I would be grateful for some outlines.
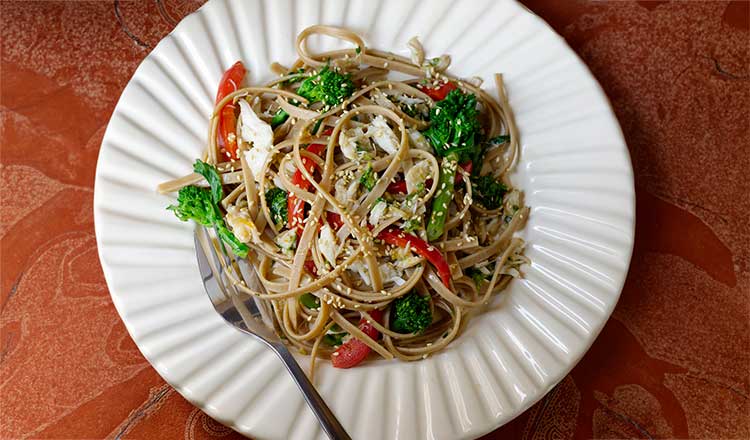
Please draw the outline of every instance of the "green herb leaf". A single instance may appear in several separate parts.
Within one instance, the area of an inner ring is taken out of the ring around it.
[[[299,297],[299,301],[301,304],[309,309],[316,309],[320,307],[320,300],[314,295],[310,293],[305,293]]]
[[[202,175],[206,180],[210,186],[211,190],[211,197],[214,203],[219,203],[223,198],[223,194],[222,181],[217,169],[213,166],[200,160],[196,160],[193,167],[195,173]]]
[[[419,218],[415,217],[404,222],[402,229],[405,232],[412,232],[421,227],[421,222]]]
[[[471,278],[474,282],[477,288],[479,288],[482,282],[487,277],[478,270],[472,267],[471,267],[466,270],[465,274]]]
[[[285,122],[288,119],[289,115],[286,111],[280,108],[277,111],[274,115],[271,121],[271,127],[274,129]]]
[[[491,144],[502,144],[510,141],[510,136],[508,135],[500,135],[496,137],[489,140],[490,145]]]
[[[339,346],[343,344],[343,340],[347,333],[328,333],[323,336],[322,342],[330,346],[335,347]]]
[[[318,119],[315,123],[311,132],[312,135],[316,135],[323,121],[323,119]]]
[[[271,188],[265,192],[265,200],[271,214],[272,221],[279,227],[280,227],[288,223],[288,193],[280,188]]]
[[[377,175],[374,170],[371,164],[368,165],[364,172],[360,178],[359,182],[369,191],[374,187],[377,181]]]

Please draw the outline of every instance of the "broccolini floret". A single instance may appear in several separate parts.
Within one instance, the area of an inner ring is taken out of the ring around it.
[[[349,76],[340,74],[332,70],[326,65],[316,74],[304,80],[297,91],[299,95],[307,99],[312,103],[317,102],[322,102],[327,106],[331,107],[339,104],[345,99],[353,94],[355,87]]]
[[[391,330],[400,333],[422,333],[432,322],[432,313],[430,307],[430,300],[428,296],[421,296],[415,290],[409,293],[396,299],[391,306],[390,325]]]
[[[508,187],[491,175],[484,175],[474,179],[472,183],[474,193],[478,201],[487,209],[495,209],[502,206],[504,194],[508,191]]]
[[[177,205],[171,205],[166,208],[172,210],[179,219],[183,221],[192,220],[204,226],[215,227],[217,234],[222,241],[231,248],[234,254],[242,258],[246,257],[249,250],[248,246],[238,240],[227,227],[219,209],[218,205],[223,197],[222,180],[214,166],[198,160],[194,163],[194,171],[204,176],[211,188],[209,189],[193,186],[184,187],[178,192]]]
[[[213,203],[208,189],[194,186],[186,186],[178,191],[177,205],[170,205],[166,209],[173,211],[178,218],[182,221],[192,220],[204,226],[212,226],[214,218],[213,207]]]
[[[436,103],[430,112],[430,126],[424,133],[438,156],[443,157],[440,172],[437,192],[433,200],[431,213],[427,228],[427,236],[430,241],[436,240],[443,235],[445,222],[448,212],[448,206],[453,196],[455,175],[459,162],[474,161],[478,162],[483,150],[478,140],[481,134],[481,127],[477,117],[478,113],[476,97],[472,94],[467,94],[455,88],[447,94],[446,98]]]
[[[480,148],[479,141],[481,127],[477,117],[478,113],[476,95],[464,93],[457,88],[448,93],[445,99],[438,101],[430,111],[430,127],[423,132],[439,157],[446,157],[454,153],[456,161],[463,162],[474,160],[476,151]]]

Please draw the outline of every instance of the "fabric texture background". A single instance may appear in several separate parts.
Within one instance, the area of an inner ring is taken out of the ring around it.
[[[523,0],[524,5],[552,24],[589,66],[611,100],[629,146],[635,171],[637,200],[636,244],[629,275],[617,309],[588,353],[570,375],[536,405],[485,439],[663,438],[750,439],[750,184],[747,175],[750,164],[750,1],[649,1]],[[188,439],[242,438],[190,405],[154,372],[131,341],[112,304],[98,262],[92,216],[93,184],[97,153],[108,120],[121,91],[142,59],[179,19],[203,4],[197,0],[125,1],[0,1],[0,114],[2,119],[0,170],[0,438],[89,439],[93,438]]]

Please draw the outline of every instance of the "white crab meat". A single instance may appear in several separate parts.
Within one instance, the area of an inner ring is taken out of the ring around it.
[[[426,160],[420,160],[413,165],[405,174],[405,179],[408,193],[413,193],[419,186],[421,184],[426,186],[426,182],[429,177],[431,177],[431,171],[430,162]]]
[[[291,229],[285,231],[278,235],[274,238],[274,242],[285,252],[289,252],[296,248],[297,241],[297,237],[295,229]]]
[[[413,148],[429,152],[432,152],[433,150],[426,137],[417,130],[413,129],[409,129],[408,133],[410,140],[410,144]]]
[[[414,106],[419,104],[423,104],[425,102],[423,99],[419,98],[415,98],[405,95],[400,94],[396,96],[396,99],[401,103],[408,106]]]
[[[357,259],[349,265],[348,269],[356,272],[365,283],[366,285],[371,286],[372,284],[369,273],[367,265],[359,259]]]
[[[403,272],[395,266],[389,263],[381,263],[379,266],[380,271],[383,282],[386,283],[393,282],[396,286],[400,286],[406,283],[406,280],[403,279]]]
[[[250,217],[246,210],[242,210],[234,205],[230,205],[227,209],[226,221],[237,239],[244,243],[256,242],[256,243],[260,241],[260,233],[256,226]]]
[[[394,106],[393,102],[392,102],[382,93],[376,93],[371,96],[371,97],[375,102],[377,104],[380,106],[387,108],[393,108]]]
[[[251,148],[245,152],[245,158],[256,182],[259,182],[262,171],[266,161],[270,159],[271,153],[273,146],[273,131],[270,125],[260,119],[247,102],[243,100],[239,100],[241,125],[240,130],[241,139],[245,142],[251,144]]]
[[[345,205],[351,204],[356,198],[357,194],[357,190],[359,186],[359,180],[355,179],[347,183],[345,179],[337,179],[334,185],[335,191],[334,197],[341,203]]]
[[[394,259],[394,264],[397,268],[404,269],[415,266],[421,262],[421,258],[413,254],[410,249],[410,245],[406,247],[402,248],[401,247],[394,249],[390,256]]]
[[[334,231],[328,224],[324,224],[321,228],[318,240],[318,245],[322,254],[331,265],[335,267],[337,254],[338,254],[338,248]]]
[[[358,160],[358,154],[357,149],[358,143],[368,142],[367,136],[361,127],[355,127],[350,129],[344,130],[339,134],[339,143],[341,147],[341,150],[345,157],[351,160]]]
[[[395,134],[388,125],[385,119],[382,115],[377,115],[373,120],[368,127],[367,134],[373,139],[377,146],[389,154],[395,154],[399,148],[399,141]]]
[[[381,220],[381,219],[385,217],[388,210],[388,204],[382,200],[378,200],[372,208],[370,212],[369,219],[369,223],[374,226],[378,224]]]

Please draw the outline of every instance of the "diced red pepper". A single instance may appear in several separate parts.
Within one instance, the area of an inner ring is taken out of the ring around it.
[[[359,339],[353,338],[343,344],[333,353],[331,358],[334,368],[350,368],[356,366],[366,359],[372,349]],[[380,336],[378,330],[363,318],[359,322],[358,328],[374,340]],[[382,312],[378,310],[373,310],[369,312],[371,317],[379,323],[382,323]]]
[[[313,260],[309,259],[304,262],[304,263],[303,267],[312,275],[316,277],[318,276],[317,272],[317,268]]]
[[[399,181],[391,182],[388,186],[386,191],[392,194],[405,194],[407,193],[407,189],[406,182],[403,180],[397,180]]]
[[[221,110],[219,118],[219,143],[224,149],[226,153],[221,155],[231,159],[238,159],[236,133],[236,126],[235,105],[230,103],[224,106]],[[228,95],[238,89],[246,73],[244,66],[240,60],[225,72],[220,82],[216,98],[216,105]]]
[[[461,168],[469,174],[471,174],[473,167],[473,165],[471,161],[469,161],[459,165]],[[461,173],[456,173],[455,180],[455,184],[461,183],[463,180],[463,174]]]
[[[341,217],[338,213],[328,211],[326,214],[326,219],[328,223],[331,227],[332,228],[337,231],[338,230],[344,225],[343,221]]]
[[[431,87],[421,84],[417,84],[417,88],[432,98],[433,100],[438,101],[445,99],[445,98],[449,92],[457,88],[456,83],[452,82],[446,82],[436,87]]]
[[[400,229],[393,227],[389,227],[378,234],[377,238],[388,244],[404,248],[409,244],[412,250],[430,262],[436,269],[441,280],[446,287],[450,287],[451,274],[449,265],[439,250],[425,241],[415,235],[401,231]]]

